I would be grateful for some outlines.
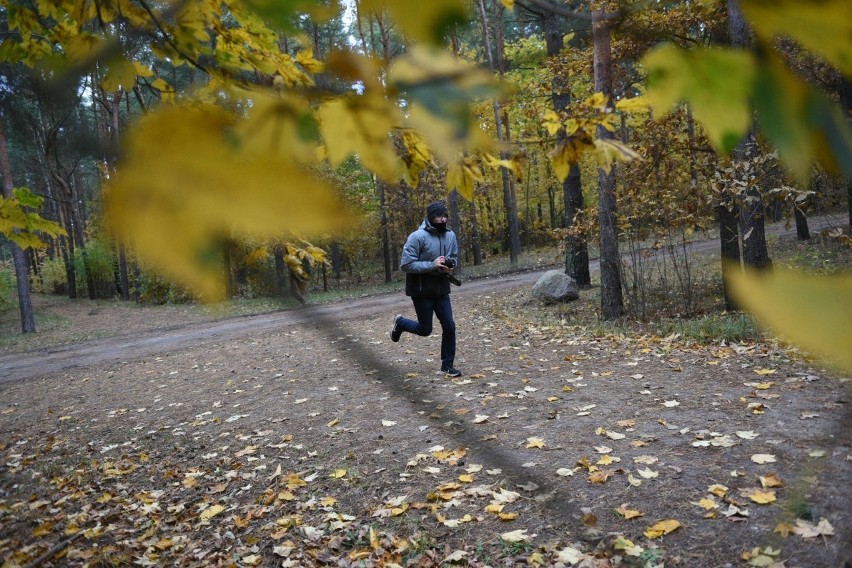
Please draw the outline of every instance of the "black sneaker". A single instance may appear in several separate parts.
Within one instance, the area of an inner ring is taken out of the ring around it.
[[[454,377],[458,377],[462,375],[461,371],[458,370],[451,366],[444,366],[446,367],[442,367],[441,372],[445,373],[446,376]]]
[[[402,333],[402,329],[400,323],[403,317],[403,316],[399,314],[395,316],[392,329],[390,333],[391,340],[394,342],[399,342]]]

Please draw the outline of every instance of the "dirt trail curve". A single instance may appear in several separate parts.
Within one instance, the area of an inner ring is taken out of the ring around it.
[[[0,356],[0,384],[33,378],[74,368],[83,368],[113,361],[136,359],[153,354],[193,347],[204,341],[237,337],[296,326],[312,320],[341,320],[358,319],[378,312],[407,311],[411,301],[400,292],[299,309],[192,324],[165,330],[159,329],[131,335],[117,336],[34,351]],[[454,297],[459,298],[470,295],[489,294],[534,284],[544,271],[539,270],[502,276],[470,280],[454,291]],[[716,250],[719,246],[717,239],[694,242],[690,250],[697,252]],[[813,231],[834,224],[832,219],[823,217],[809,220]],[[785,229],[781,222],[766,228],[769,234],[790,234],[794,229]],[[591,261],[590,266],[592,273],[599,270],[598,261]]]

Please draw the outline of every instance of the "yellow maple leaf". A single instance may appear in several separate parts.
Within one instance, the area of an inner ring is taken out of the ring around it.
[[[50,535],[53,531],[54,522],[46,522],[41,524],[32,531],[32,537],[37,538]]]
[[[545,443],[543,439],[538,437],[528,437],[527,440],[526,448],[545,448]]]
[[[651,106],[650,102],[646,96],[638,96],[636,97],[621,99],[617,102],[615,108],[618,110],[626,112],[648,112],[651,110]]]
[[[461,159],[451,164],[448,168],[446,182],[448,190],[457,189],[460,195],[469,201],[473,199],[474,191],[474,182],[483,181],[484,178],[481,171],[471,157],[464,157]]]
[[[547,131],[550,136],[555,135],[563,126],[561,118],[557,113],[552,110],[548,110],[542,117],[542,125]]]
[[[644,515],[644,514],[637,510],[628,509],[625,505],[623,505],[614,511],[619,514],[627,520],[640,517]]]
[[[505,513],[501,512],[497,514],[500,519],[505,521],[514,520],[518,517],[518,513],[517,512],[513,512]]]
[[[217,515],[223,511],[225,507],[221,505],[214,505],[202,511],[199,517],[202,521],[207,520]]]
[[[784,486],[784,482],[774,473],[770,473],[764,476],[759,476],[759,479],[763,488],[765,489],[772,488],[779,488]]]
[[[712,510],[718,508],[719,506],[717,502],[714,499],[705,497],[698,501],[696,504],[703,508],[708,510]]]
[[[468,16],[466,5],[460,0],[433,0],[419,4],[417,9],[412,9],[411,4],[405,1],[369,0],[362,0],[361,4],[366,14],[374,10],[379,13],[386,10],[395,21],[401,26],[403,35],[424,42],[439,44],[443,41],[445,33],[451,25],[466,21]]]
[[[753,372],[759,375],[768,375],[775,374],[777,369],[760,368],[753,370]]]
[[[117,176],[105,190],[105,208],[110,227],[119,240],[131,244],[142,262],[161,270],[208,301],[221,298],[224,291],[220,261],[224,241],[234,235],[266,237],[280,234],[283,228],[303,234],[335,229],[346,224],[348,216],[329,186],[289,159],[272,153],[244,153],[225,142],[226,133],[237,118],[221,108],[169,105],[141,119],[127,139],[127,162],[120,165]]]
[[[656,523],[644,531],[644,535],[650,539],[655,539],[670,533],[676,530],[682,526],[680,522],[676,520],[671,519],[665,520]]]
[[[757,490],[749,494],[749,499],[754,502],[760,504],[768,504],[776,501],[776,496],[774,491],[765,491]]]
[[[585,132],[581,132],[576,135],[567,137],[559,143],[557,147],[549,153],[554,172],[558,179],[562,182],[567,178],[571,165],[578,164],[584,152],[594,148],[594,142]]]
[[[592,471],[588,478],[589,482],[596,484],[601,484],[606,483],[611,476],[616,472],[607,468],[606,470]]]
[[[348,470],[344,469],[338,469],[333,472],[333,473],[329,475],[330,478],[337,479],[341,478],[346,476]]]
[[[336,99],[323,104],[318,111],[321,131],[331,165],[337,168],[349,155],[357,155],[364,166],[373,171],[388,182],[397,182],[402,172],[402,163],[396,153],[389,134],[398,122],[397,110],[389,105],[385,99],[378,95],[369,96],[365,96]]]
[[[740,304],[754,313],[776,333],[823,358],[841,369],[852,370],[852,308],[852,274],[845,273],[830,277],[818,277],[779,268],[766,275],[757,274],[750,271],[742,272],[737,265],[731,272],[732,291]],[[805,319],[802,314],[809,314]]]
[[[618,161],[623,162],[640,159],[642,158],[637,152],[623,143],[613,139],[603,139],[599,138],[594,141],[595,151],[595,156],[599,167],[609,174],[614,163]]]

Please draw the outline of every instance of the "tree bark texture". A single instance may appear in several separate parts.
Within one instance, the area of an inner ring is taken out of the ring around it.
[[[33,309],[30,292],[28,266],[25,252],[12,240],[11,247],[15,271],[22,333],[31,333],[36,331]],[[3,177],[3,196],[8,199],[12,197],[12,191],[14,187],[8,153],[8,148],[3,119],[0,116],[0,171]]]
[[[573,226],[578,215],[582,215],[585,209],[580,168],[576,163],[570,166],[568,175],[562,184],[564,211],[564,227],[569,228]],[[567,275],[574,279],[579,287],[589,287],[591,283],[587,240],[581,237],[569,237],[568,248],[565,261]],[[544,33],[548,57],[558,57],[563,50],[563,31],[560,17],[553,11],[543,12],[541,24]],[[555,74],[552,80],[551,97],[555,111],[562,112],[571,104],[571,95],[566,77]],[[560,138],[564,138],[565,132],[561,131],[556,135]]]
[[[390,283],[392,279],[392,263],[390,247],[389,229],[386,200],[386,184],[383,180],[376,178],[379,193],[380,209],[380,219],[382,243],[382,248],[385,283]]]
[[[760,270],[765,269],[771,266],[766,242],[765,229],[765,207],[757,186],[750,186],[746,192],[745,198],[741,201],[739,222],[742,239],[742,258],[745,265]],[[740,9],[739,0],[728,0],[727,7],[730,41],[733,46],[746,49],[751,43],[750,31]],[[738,144],[732,154],[732,160],[741,161],[751,158],[752,149],[756,147],[753,125],[751,130]]]
[[[509,170],[501,166],[501,176],[503,187],[503,194],[508,234],[510,258],[510,263],[516,266],[520,252],[520,235],[517,209],[510,183]],[[478,5],[482,27],[483,43],[490,69],[495,73],[499,73],[499,68],[494,59],[488,27],[488,20],[484,0],[478,0]],[[501,104],[498,99],[494,99],[493,107],[498,144],[503,145],[504,140]],[[500,150],[501,159],[508,159],[510,155],[504,150]]]
[[[616,217],[615,180],[615,167],[608,173],[598,168],[598,200],[600,235],[601,314],[603,320],[613,320],[624,314]],[[611,41],[609,24],[601,12],[595,10],[592,14],[592,30],[594,50],[594,77],[595,91],[603,93],[611,102],[612,94],[612,80]],[[598,138],[613,138],[612,133],[599,126],[597,132]]]
[[[730,291],[729,278],[730,271],[739,270],[740,256],[739,237],[737,220],[738,216],[736,201],[732,199],[731,209],[722,205],[717,206],[717,215],[719,224],[721,249],[723,292],[727,311],[733,311],[739,309]]]

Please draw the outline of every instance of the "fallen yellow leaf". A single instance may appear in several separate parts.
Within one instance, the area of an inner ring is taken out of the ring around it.
[[[644,531],[644,535],[650,539],[655,539],[670,533],[676,530],[682,526],[677,520],[670,519],[661,521],[653,525]]]
[[[784,482],[773,473],[770,473],[764,476],[759,476],[759,479],[763,488],[765,489],[772,488],[779,488],[784,486]]]
[[[624,505],[614,510],[619,514],[628,520],[631,519],[643,516],[643,513],[637,510],[633,510],[629,509]]]
[[[208,520],[222,512],[226,508],[221,505],[215,505],[208,508],[201,512],[200,516],[199,516],[201,520]]]
[[[775,374],[776,370],[774,369],[760,368],[759,369],[755,369],[754,372],[755,373],[759,375],[768,375]]]
[[[776,497],[775,492],[771,491],[764,491],[756,490],[749,495],[749,498],[754,502],[760,504],[768,504],[776,501]]]

